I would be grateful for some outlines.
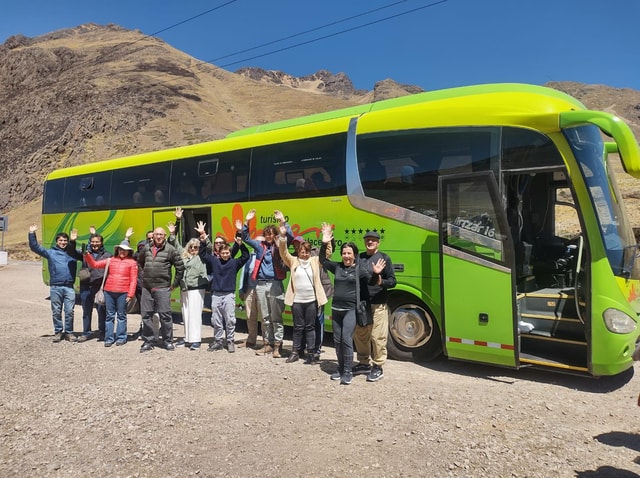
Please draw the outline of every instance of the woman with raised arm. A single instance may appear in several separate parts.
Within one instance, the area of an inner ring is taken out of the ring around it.
[[[291,272],[290,278],[285,295],[285,304],[291,307],[294,325],[293,332],[293,353],[286,359],[287,364],[299,360],[303,333],[304,333],[307,350],[305,363],[313,364],[315,360],[315,324],[318,313],[318,308],[322,306],[328,301],[321,281],[320,272],[321,268],[318,257],[311,257],[311,244],[306,241],[301,242],[297,249],[297,257],[290,254],[287,247],[287,226],[281,225],[279,229],[280,234],[277,240],[280,256]]]
[[[106,313],[104,345],[109,348],[112,344],[123,345],[127,342],[127,304],[135,295],[138,271],[138,267],[128,240],[124,240],[115,248],[113,257],[96,261],[88,250],[85,254],[84,259],[90,268],[107,268],[104,286]]]
[[[331,380],[340,380],[341,384],[348,385],[353,381],[352,368],[354,351],[353,346],[353,335],[356,325],[356,306],[359,301],[366,299],[368,281],[373,277],[377,281],[377,276],[384,269],[385,261],[381,259],[371,265],[371,270],[367,267],[358,267],[358,277],[356,277],[356,262],[358,258],[358,248],[353,242],[344,242],[340,248],[342,262],[335,262],[326,258],[326,248],[333,238],[332,226],[326,222],[321,225],[322,233],[322,245],[319,256],[319,260],[322,267],[334,274],[334,292],[332,304],[333,334],[335,347],[338,363],[338,368],[331,376]],[[360,280],[360,297],[356,299],[356,280]]]
[[[199,238],[191,238],[183,247],[176,238],[176,224],[169,223],[168,228],[170,234],[168,243],[175,247],[181,255],[185,269],[180,295],[182,316],[184,324],[185,337],[177,342],[175,346],[189,346],[189,350],[194,351],[200,349],[202,338],[202,314],[204,305],[205,291],[208,286],[208,281],[206,265],[201,259],[199,255],[200,242]],[[182,216],[182,210],[178,207],[175,213],[178,222]],[[198,227],[204,227],[204,223],[200,221],[194,230],[198,231]]]

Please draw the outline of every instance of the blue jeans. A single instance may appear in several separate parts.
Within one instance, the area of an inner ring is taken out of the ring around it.
[[[98,329],[100,337],[104,337],[105,333],[106,307],[103,305],[94,303],[95,295],[96,290],[89,287],[80,287],[80,297],[83,313],[83,335],[88,336],[91,334],[91,324],[94,305],[97,311],[98,317]]]
[[[54,331],[55,334],[64,332],[72,335],[73,331],[75,297],[75,292],[73,287],[52,285],[50,288],[50,298]],[[65,320],[63,328],[62,315],[63,308]]]
[[[126,342],[127,338],[127,329],[126,302],[127,294],[124,292],[111,292],[105,291],[106,320],[105,323],[105,344],[112,343],[115,341]],[[114,337],[114,321],[117,315],[117,324]]]

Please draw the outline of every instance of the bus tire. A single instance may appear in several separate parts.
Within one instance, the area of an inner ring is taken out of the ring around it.
[[[439,327],[432,314],[423,302],[408,294],[389,294],[388,304],[389,310],[389,333],[387,343],[387,352],[389,357],[396,360],[411,361],[432,361],[443,353]]]

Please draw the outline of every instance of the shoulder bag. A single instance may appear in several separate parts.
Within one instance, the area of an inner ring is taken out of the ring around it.
[[[358,326],[364,327],[373,324],[373,317],[370,305],[368,300],[361,300],[360,295],[360,288],[359,265],[356,261],[355,274],[356,284],[355,288],[356,292],[356,322]]]
[[[105,303],[104,286],[108,271],[110,260],[110,258],[109,258],[106,265],[101,286],[97,292],[95,294],[94,299],[94,303],[100,305],[104,305]]]

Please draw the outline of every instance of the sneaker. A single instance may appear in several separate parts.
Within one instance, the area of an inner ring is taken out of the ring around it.
[[[104,345],[106,347],[111,347],[113,344],[113,342],[106,342],[105,340]]]
[[[331,374],[330,379],[335,381],[336,380],[340,380],[342,375],[340,371],[338,370],[337,370]]]
[[[52,340],[55,343],[61,342],[62,338],[62,333],[55,333]]]
[[[126,344],[126,341],[122,340],[119,340],[115,342],[115,345],[118,346],[122,346]]]
[[[221,341],[220,342],[216,341],[215,341],[211,343],[208,348],[208,351],[212,352],[222,350],[224,347]]]
[[[186,341],[183,339],[181,339],[174,343],[175,347],[183,347],[187,345]]]
[[[82,335],[77,338],[77,342],[81,343],[86,341],[90,339],[90,336],[88,335]]]
[[[354,375],[369,374],[371,370],[371,366],[367,364],[365,364],[357,363],[352,369],[353,376]]]
[[[229,341],[227,345],[227,349],[229,353],[234,353],[235,351],[235,345],[233,341]]]
[[[141,347],[140,350],[141,354],[142,353],[150,351],[154,349],[154,347],[153,343],[149,341],[145,341]]]
[[[190,345],[189,350],[192,351],[199,350],[201,345],[199,342],[195,342]]]
[[[65,336],[65,340],[71,342],[76,342],[77,338],[72,334],[74,333],[66,333]]]
[[[373,366],[369,374],[368,375],[366,380],[369,382],[375,382],[384,377],[383,370],[381,367],[377,366]]]
[[[166,341],[164,344],[164,348],[168,351],[175,351],[175,345],[170,341]]]
[[[313,361],[315,362],[319,362],[320,360],[320,356],[321,352],[316,352],[313,357]]]
[[[352,373],[350,372],[345,372],[342,376],[340,380],[340,384],[343,385],[348,385],[352,383],[353,377]]]

